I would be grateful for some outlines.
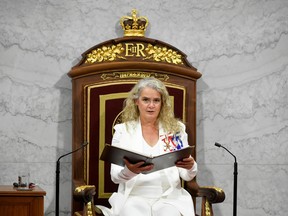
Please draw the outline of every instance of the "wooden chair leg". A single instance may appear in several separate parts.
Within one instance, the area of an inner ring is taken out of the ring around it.
[[[201,212],[201,216],[212,216],[214,215],[212,207],[212,205],[205,196],[204,198],[203,196],[202,201]]]

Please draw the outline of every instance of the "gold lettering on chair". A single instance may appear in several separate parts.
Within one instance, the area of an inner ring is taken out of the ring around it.
[[[126,42],[128,43],[121,43],[109,45],[105,45],[101,47],[94,49],[88,53],[86,55],[85,63],[88,64],[98,63],[110,61],[125,60],[132,57],[141,58],[141,60],[150,60],[158,62],[163,62],[171,64],[181,65],[184,64],[182,60],[183,56],[176,51],[177,50],[170,49],[165,46],[159,46],[150,44],[142,43],[132,43]]]
[[[134,46],[133,47],[133,43],[126,43],[125,46],[126,44],[126,49],[125,56],[133,56],[133,54],[128,54],[131,53],[135,53],[135,50],[133,50]]]
[[[116,79],[123,78],[121,79],[130,78],[139,78],[154,77],[160,79],[158,80],[166,81],[170,78],[169,77],[167,74],[151,73],[135,71],[136,72],[130,71],[132,72],[120,72],[106,73],[101,75],[101,77],[103,80]]]
[[[140,56],[140,52],[143,57],[147,56],[143,53],[144,48],[145,48],[143,44],[139,43],[136,44],[137,48],[137,55],[135,56],[139,57]]]
[[[136,56],[137,57],[143,56],[141,57],[146,57],[145,53],[143,51],[145,50],[145,46],[141,43],[135,43],[137,44],[131,43],[126,43],[125,45],[126,49],[125,56],[127,57],[131,56],[130,57]]]

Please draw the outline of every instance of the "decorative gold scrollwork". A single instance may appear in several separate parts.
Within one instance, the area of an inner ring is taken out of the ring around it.
[[[117,43],[119,44],[108,46],[108,45],[92,50],[90,53],[86,54],[86,58],[85,63],[91,64],[96,63],[119,60],[120,59],[127,60],[126,56],[127,57],[138,57],[143,56],[142,60],[150,60],[158,62],[165,62],[171,64],[177,64],[179,65],[184,64],[182,60],[182,56],[177,51],[168,48],[164,46],[154,46],[151,44],[147,44],[144,50],[140,50],[140,45],[145,46],[142,44],[129,44],[125,44]],[[134,52],[138,53],[140,55],[136,55]]]
[[[206,216],[211,216],[211,206],[209,205],[211,205],[208,200],[206,200],[205,205],[205,212]]]
[[[86,55],[86,59],[85,63],[89,63],[91,64],[95,62],[113,61],[117,59],[127,59],[119,54],[124,53],[124,49],[121,43],[120,43],[116,45],[107,46],[103,46],[100,48],[95,49],[97,50],[92,50],[91,52]]]
[[[139,78],[154,77],[161,80],[166,81],[169,79],[169,76],[165,74],[161,75],[161,74],[154,73],[150,73],[135,71],[137,72],[120,72],[106,73],[101,75],[101,78],[104,80],[120,78],[124,79],[127,78]]]
[[[148,56],[145,58],[143,59],[154,59],[154,61],[160,62],[164,62],[176,64],[183,64],[181,57],[182,56],[175,51],[166,47],[162,47],[154,46],[150,44],[149,43],[145,50],[146,51]]]
[[[92,202],[88,202],[90,203],[87,203],[87,216],[93,216],[93,211]]]

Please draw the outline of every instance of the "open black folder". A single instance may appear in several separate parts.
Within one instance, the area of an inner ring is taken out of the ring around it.
[[[139,153],[134,152],[114,146],[106,144],[104,149],[100,157],[100,161],[101,160],[122,166],[124,167],[125,165],[123,158],[125,158],[131,163],[136,163],[142,161],[146,162],[143,166],[151,164],[155,164],[152,170],[146,172],[144,173],[149,173],[170,167],[175,166],[176,162],[188,157],[192,154],[192,149],[193,151],[194,146],[189,146],[180,150],[178,150],[171,152],[155,156],[150,156]]]

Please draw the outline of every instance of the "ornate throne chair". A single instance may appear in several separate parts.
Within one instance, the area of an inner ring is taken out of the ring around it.
[[[113,192],[117,190],[117,186],[110,179],[110,164],[98,160],[105,145],[111,143],[113,132],[113,128],[123,107],[123,102],[127,94],[138,80],[145,77],[156,77],[164,82],[171,96],[173,102],[176,117],[181,118],[186,125],[190,145],[196,145],[196,82],[202,75],[186,60],[186,55],[176,48],[164,42],[144,37],[144,33],[148,23],[147,17],[136,17],[136,11],[132,10],[132,17],[122,17],[120,22],[124,30],[124,37],[110,40],[94,46],[82,54],[82,60],[72,68],[68,75],[72,78],[73,104],[73,149],[79,148],[83,142],[87,141],[90,145],[73,155],[72,167],[73,171],[73,214],[78,215],[101,215],[93,204],[109,206],[108,199]],[[183,182],[183,186],[190,192],[195,203],[197,197],[202,197],[202,216],[213,216],[212,204],[222,202],[225,198],[225,194],[221,189],[214,187],[200,187],[195,180],[189,182]],[[193,157],[197,160],[195,147]]]

